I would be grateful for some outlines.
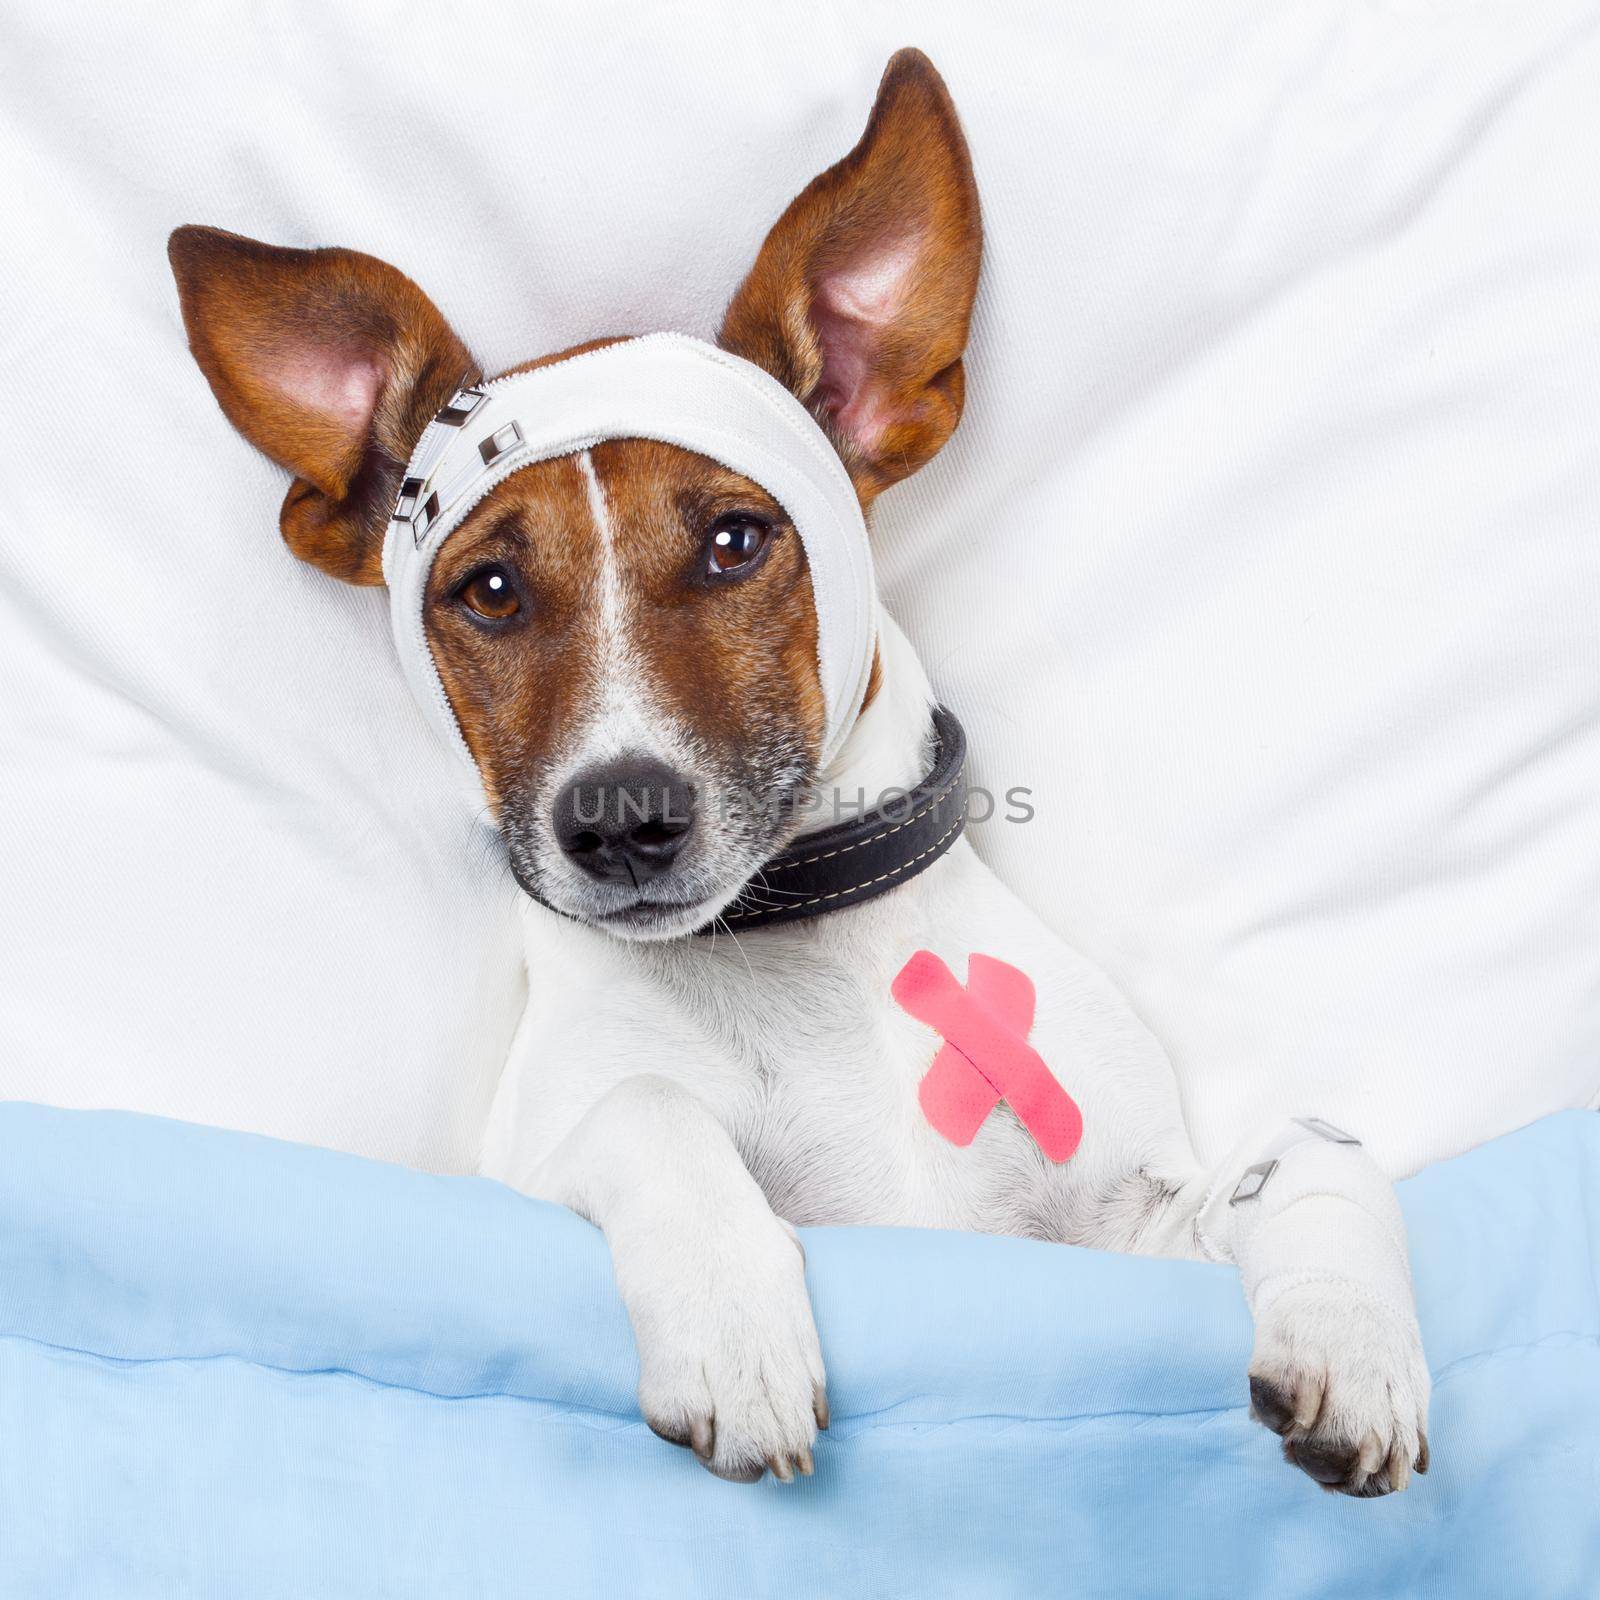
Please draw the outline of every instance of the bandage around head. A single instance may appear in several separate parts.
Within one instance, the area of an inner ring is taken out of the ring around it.
[[[489,491],[524,467],[616,439],[649,439],[697,452],[756,482],[785,509],[805,549],[816,604],[820,679],[826,717],[820,765],[836,755],[862,704],[874,654],[876,609],[871,561],[860,504],[841,461],[818,424],[790,392],[759,367],[698,340],[666,332],[630,339],[460,391],[426,428],[410,460],[385,540],[382,566],[390,594],[392,628],[406,678],[423,707],[453,750],[472,761],[427,642],[423,618],[430,569],[442,546]]]

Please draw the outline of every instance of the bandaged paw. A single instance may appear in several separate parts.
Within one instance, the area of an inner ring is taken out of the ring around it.
[[[1392,1186],[1355,1140],[1315,1118],[1295,1123],[1264,1146],[1241,1152],[1223,1171],[1201,1218],[1201,1239],[1213,1253],[1236,1260],[1257,1331],[1249,1378],[1254,1415],[1283,1439],[1285,1457],[1326,1488],[1366,1498],[1406,1487],[1413,1470],[1426,1470],[1429,1379],[1414,1308],[1403,1222]]]

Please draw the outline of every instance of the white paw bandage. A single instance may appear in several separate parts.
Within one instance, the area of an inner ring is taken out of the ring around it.
[[[1318,1118],[1296,1119],[1241,1171],[1237,1161],[1230,1163],[1201,1211],[1201,1241],[1213,1255],[1238,1262],[1246,1299],[1257,1319],[1285,1291],[1310,1283],[1339,1283],[1380,1302],[1408,1321],[1413,1318],[1411,1284],[1403,1221],[1393,1187],[1354,1138]]]
[[[604,347],[460,391],[423,433],[409,463],[384,545],[383,570],[390,592],[392,625],[405,676],[432,721],[462,758],[471,761],[426,641],[423,616],[429,570],[440,547],[491,489],[525,466],[589,448],[605,440],[641,437],[698,452],[755,481],[785,508],[804,546],[815,596],[820,676],[826,711],[821,766],[836,754],[863,701],[873,659],[876,611],[872,567],[861,508],[847,473],[820,426],[785,388],[759,367],[701,341],[674,334],[653,334]]]

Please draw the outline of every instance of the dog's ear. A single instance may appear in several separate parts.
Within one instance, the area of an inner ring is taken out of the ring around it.
[[[890,59],[862,139],[848,155],[806,187],[775,224],[725,317],[720,337],[724,347],[764,367],[794,392],[830,431],[864,502],[927,462],[949,438],[961,415],[964,387],[962,363],[982,252],[979,204],[967,148],[948,90],[924,54],[907,48]]]
[[[186,226],[171,234],[169,253],[192,351],[230,422],[262,452],[295,475],[279,519],[284,538],[296,556],[349,583],[380,584],[382,536],[405,464],[426,423],[460,386],[481,376],[468,351],[420,289],[393,267],[356,251],[282,249],[211,228]]]

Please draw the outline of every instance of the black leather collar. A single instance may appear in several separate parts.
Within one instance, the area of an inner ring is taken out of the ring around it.
[[[962,835],[966,815],[966,738],[961,724],[949,710],[935,706],[932,717],[935,739],[934,759],[928,775],[916,787],[853,820],[804,837],[765,864],[715,922],[697,931],[704,936],[725,928],[735,932],[801,920],[854,906],[898,886],[931,866]]]

